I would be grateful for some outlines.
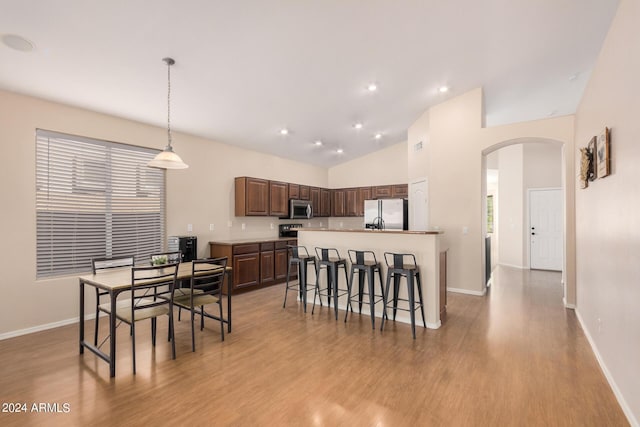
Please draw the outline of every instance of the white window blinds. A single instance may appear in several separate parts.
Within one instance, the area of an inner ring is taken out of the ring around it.
[[[40,130],[36,132],[36,206],[37,228],[37,277],[41,278],[87,271],[91,268],[90,258],[96,257],[134,255],[137,260],[148,259],[151,253],[162,251],[165,232],[165,178],[164,171],[145,166],[159,151],[145,148]]]

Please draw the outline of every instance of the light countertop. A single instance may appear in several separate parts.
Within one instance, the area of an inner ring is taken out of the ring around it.
[[[440,234],[445,233],[441,230],[416,231],[406,230],[386,230],[364,229],[352,229],[330,228],[302,228],[298,230],[299,232],[310,231],[318,231],[341,232],[370,233],[385,234],[408,234],[419,235]]]

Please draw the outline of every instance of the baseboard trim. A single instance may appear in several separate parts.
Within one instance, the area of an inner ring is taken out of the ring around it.
[[[523,266],[516,265],[505,263],[498,263],[498,265],[505,267],[507,267],[519,269],[521,270],[528,269],[527,267]]]
[[[562,300],[565,307],[566,308],[576,310],[576,308],[575,304],[571,304],[567,303],[567,301],[565,297],[564,296]]]
[[[481,291],[476,291],[458,288],[447,287],[447,291],[450,292],[458,293],[476,296],[485,296],[486,294],[486,288]]]
[[[589,331],[585,326],[585,325],[578,309],[575,309],[576,316],[585,335],[597,360],[599,365],[603,372],[615,396],[631,426],[636,427],[640,427],[640,423],[638,422],[620,390],[601,356]]]
[[[60,327],[65,326],[79,322],[79,317],[74,317],[76,318],[67,319],[60,321],[36,326],[32,327],[9,332],[0,334],[0,341],[20,336],[38,332]],[[85,319],[90,320],[95,318],[95,313],[89,315],[85,315]]]

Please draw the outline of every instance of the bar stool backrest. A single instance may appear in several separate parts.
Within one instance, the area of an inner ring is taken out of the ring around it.
[[[365,265],[366,262],[372,262],[377,265],[377,260],[374,252],[366,250],[367,251],[353,250],[349,249],[348,253],[351,264],[356,265]]]
[[[337,249],[333,248],[322,248],[316,247],[315,250],[317,256],[320,261],[330,261],[334,260],[341,259],[341,258]]]
[[[307,248],[304,246],[287,245],[287,247],[291,252],[292,258],[296,258],[300,259],[301,257],[304,258],[310,258]]]
[[[396,269],[417,268],[417,264],[416,259],[414,254],[408,253],[400,253],[384,252],[385,262],[388,268]]]

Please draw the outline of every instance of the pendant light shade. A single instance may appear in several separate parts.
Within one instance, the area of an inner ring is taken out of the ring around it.
[[[170,95],[171,91],[170,78],[170,68],[176,62],[171,58],[163,58],[163,61],[168,65],[168,76],[167,117],[167,125],[168,143],[162,152],[155,156],[155,158],[148,163],[147,166],[156,168],[167,169],[183,169],[188,168],[188,165],[184,163],[180,157],[174,152],[171,143],[172,141],[170,123]]]

